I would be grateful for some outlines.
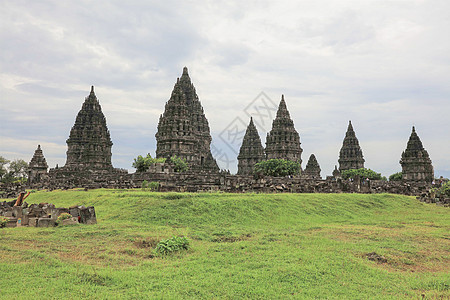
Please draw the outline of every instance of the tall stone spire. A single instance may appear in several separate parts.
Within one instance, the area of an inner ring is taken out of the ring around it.
[[[237,158],[238,160],[238,175],[248,175],[253,173],[253,169],[255,164],[265,159],[264,149],[262,146],[259,134],[253,122],[253,119],[251,118],[241,145],[239,154]]]
[[[182,75],[175,84],[170,99],[166,102],[164,114],[159,118],[158,129],[156,136],[157,143],[156,158],[167,158],[175,155],[186,160],[192,169],[197,170],[219,171],[218,165],[212,156],[210,148],[211,141],[210,128],[194,86],[192,83],[188,73],[188,69],[184,66]]]
[[[40,145],[38,145],[38,147],[35,151],[33,156],[29,164],[28,165],[28,174],[29,172],[28,181],[30,183],[36,183],[43,179],[42,177],[47,175],[47,173],[48,165],[41,149]]]
[[[431,182],[434,178],[434,172],[431,160],[428,153],[424,148],[422,143],[415,130],[414,125],[412,128],[412,132],[408,141],[406,150],[402,154],[401,158],[400,163],[402,167],[402,176],[403,180],[412,181],[426,181]]]
[[[89,95],[90,96],[86,97],[81,109],[77,115],[75,123],[70,132],[69,138],[66,140],[68,147],[65,168],[76,169],[105,170],[112,169],[111,156],[111,148],[113,144],[111,140],[109,131],[107,127],[105,115],[102,112],[100,104],[95,94],[93,85]]]
[[[304,171],[303,174],[304,175],[307,177],[314,179],[321,179],[321,175],[320,174],[321,170],[316,158],[314,154],[311,154],[308,161]]]
[[[284,99],[284,94],[282,96],[275,119],[272,124],[272,130],[267,134],[266,143],[266,153],[267,159],[284,159],[299,162],[301,165],[301,155],[303,150],[300,146],[300,138],[298,133],[295,129],[294,124],[291,118]]]
[[[338,161],[339,163],[339,169],[340,171],[352,169],[357,169],[364,168],[364,163],[365,161],[363,157],[362,151],[359,145],[358,139],[356,137],[351,121],[349,123],[345,138],[344,137],[343,145],[340,151],[340,156]]]

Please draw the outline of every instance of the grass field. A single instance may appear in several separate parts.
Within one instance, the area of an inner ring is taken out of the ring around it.
[[[66,298],[71,299],[161,298],[168,299],[202,298],[303,299],[317,298],[342,299],[450,299],[450,209],[420,202],[412,197],[386,194],[376,195],[348,194],[232,194],[202,193],[194,194],[156,193],[137,190],[105,190],[35,192],[26,199],[28,203],[50,202],[62,208],[76,204],[95,205],[98,224],[47,228],[0,228],[0,299]],[[160,240],[173,236],[186,236],[190,241],[190,249],[166,256],[155,255],[152,247]],[[374,252],[385,257],[387,262],[381,263],[368,260],[365,254]]]

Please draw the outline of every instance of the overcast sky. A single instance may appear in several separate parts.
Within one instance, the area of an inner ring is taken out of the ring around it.
[[[251,115],[256,119],[263,146],[274,115],[273,106],[277,106],[283,93],[302,144],[304,168],[311,153],[315,154],[322,170],[322,176],[330,175],[337,161],[349,120],[351,120],[363,151],[366,166],[386,176],[401,170],[399,160],[408,140],[413,125],[431,157],[436,176],[450,177],[450,1],[360,1],[80,1],[16,1],[0,0],[0,39],[2,51],[0,57],[0,155],[10,159],[20,158],[29,162],[39,143],[50,167],[64,165],[67,147],[65,142],[83,102],[93,84],[107,121],[113,143],[113,165],[134,172],[131,163],[138,154],[155,153],[158,119],[184,66],[188,67],[211,129],[213,154],[222,168],[237,172],[237,154],[242,136],[233,134],[245,129]]]

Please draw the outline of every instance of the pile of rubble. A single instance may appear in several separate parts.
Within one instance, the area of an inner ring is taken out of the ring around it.
[[[57,219],[60,214],[65,213],[71,214],[72,218],[62,221],[62,224],[75,224],[79,223],[86,224],[97,224],[95,210],[93,206],[88,207],[75,205],[69,208],[58,208],[53,204],[46,203],[34,204],[29,204],[23,201],[28,195],[25,196],[25,193],[21,193],[17,200],[0,202],[0,216],[6,217],[8,220],[5,227],[17,227],[21,226],[40,227],[52,227],[57,225]]]

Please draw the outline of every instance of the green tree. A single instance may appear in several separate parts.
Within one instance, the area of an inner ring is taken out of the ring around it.
[[[148,155],[144,157],[140,155],[136,158],[135,158],[133,164],[132,162],[132,167],[136,168],[136,171],[139,172],[143,172],[147,171],[151,164],[156,163],[163,163],[167,160],[164,158],[152,158],[150,154],[146,154]]]
[[[10,161],[5,158],[1,156],[0,157],[0,180],[4,179],[3,178],[7,173],[8,172],[6,166]]]
[[[381,180],[382,178],[381,174],[374,171],[370,169],[362,168],[358,169],[351,169],[342,171],[341,174],[343,179],[350,179],[348,178],[356,179],[357,177],[362,178],[367,178],[371,180]]]
[[[255,174],[262,174],[268,176],[272,176],[279,177],[291,175],[298,175],[301,171],[301,167],[300,163],[293,161],[282,159],[268,159],[270,160],[263,161],[255,164],[254,171]]]
[[[401,181],[402,179],[402,172],[398,172],[396,173],[395,173],[389,176],[389,181]]]
[[[22,159],[16,159],[12,161],[11,161],[9,165],[9,173],[10,173],[12,177],[19,178],[27,178],[28,176],[28,163],[26,162]]]

